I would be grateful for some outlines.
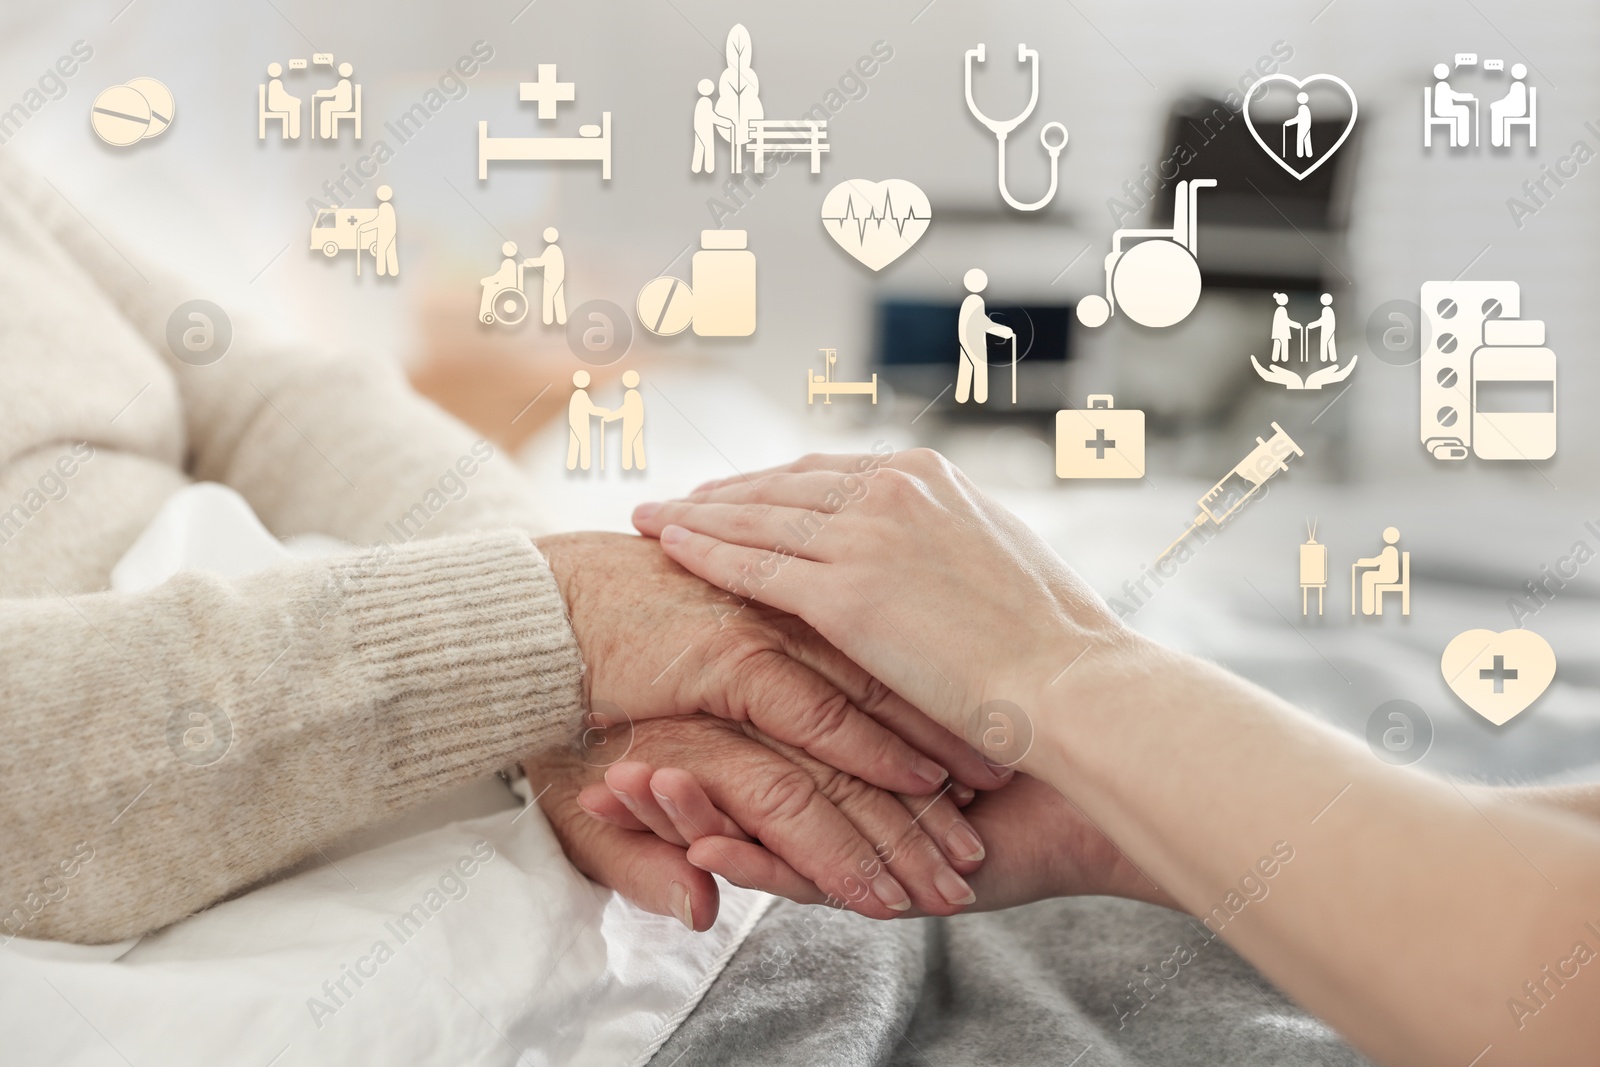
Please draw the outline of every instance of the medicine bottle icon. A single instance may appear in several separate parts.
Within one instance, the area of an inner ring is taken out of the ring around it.
[[[693,293],[693,330],[696,335],[705,337],[750,336],[756,328],[756,257],[748,248],[747,232],[743,230],[702,230],[701,249],[692,258],[690,287]]]

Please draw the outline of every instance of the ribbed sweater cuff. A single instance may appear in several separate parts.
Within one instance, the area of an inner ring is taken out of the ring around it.
[[[390,772],[380,790],[389,804],[403,804],[472,775],[577,736],[582,704],[582,663],[559,590],[547,565],[526,534],[509,531],[425,540],[394,548],[380,546],[361,557],[367,574],[357,574],[347,606],[354,652],[376,694]]]

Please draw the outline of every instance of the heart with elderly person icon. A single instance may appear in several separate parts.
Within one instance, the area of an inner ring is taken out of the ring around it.
[[[1354,130],[1358,108],[1354,92],[1344,80],[1331,74],[1316,74],[1301,80],[1279,72],[1254,81],[1243,102],[1242,113],[1251,136],[1267,155],[1297,180],[1304,180],[1337,152]],[[1280,133],[1278,149],[1271,147],[1271,132]]]

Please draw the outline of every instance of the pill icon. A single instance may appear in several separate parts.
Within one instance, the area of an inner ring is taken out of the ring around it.
[[[109,87],[96,97],[91,110],[91,128],[105,143],[118,147],[128,147],[143,139],[150,139],[163,133],[172,123],[175,111],[174,99],[170,90],[161,82],[152,78],[137,78],[125,84]]]
[[[143,135],[143,139],[150,139],[162,133],[171,125],[175,108],[175,102],[171,91],[161,82],[153,78],[143,77],[129,80],[124,86],[140,93],[147,101],[151,118],[149,127]]]
[[[690,325],[693,315],[693,294],[688,285],[679,279],[671,277],[659,277],[650,281],[641,289],[637,302],[637,311],[641,324],[653,333],[668,336],[679,334]]]

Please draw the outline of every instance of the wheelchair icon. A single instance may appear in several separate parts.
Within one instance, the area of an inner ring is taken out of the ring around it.
[[[524,319],[528,311],[529,302],[524,291],[525,264],[516,261],[517,247],[515,242],[507,241],[501,249],[505,258],[495,274],[481,280],[482,290],[479,317],[484,324],[516,325]]]

